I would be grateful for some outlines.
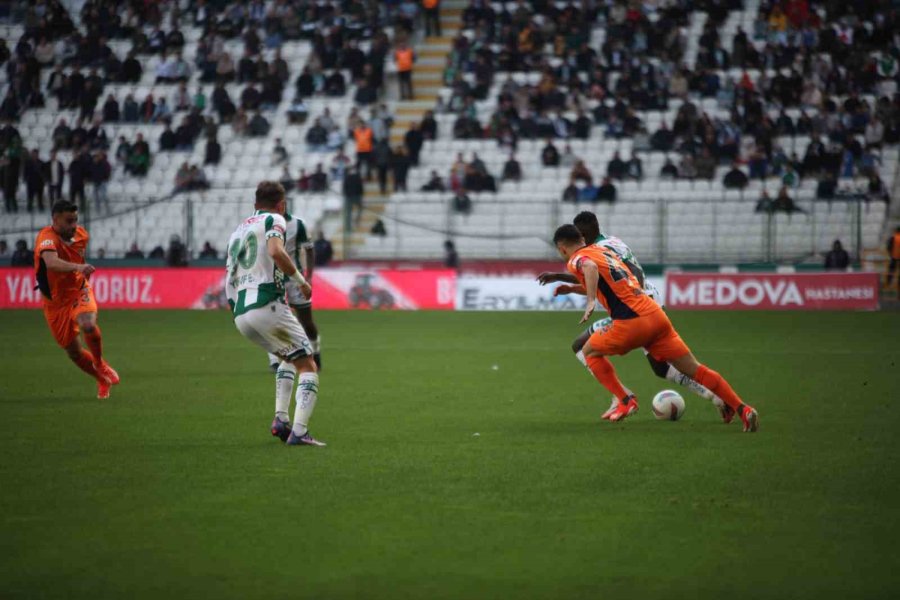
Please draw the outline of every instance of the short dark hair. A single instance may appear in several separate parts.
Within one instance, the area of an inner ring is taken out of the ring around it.
[[[285,189],[280,183],[273,181],[263,181],[258,185],[255,196],[256,204],[266,208],[274,208],[277,203],[285,196]]]
[[[573,223],[582,234],[585,239],[592,241],[599,237],[600,233],[600,228],[598,220],[595,214],[589,211],[582,211],[574,218]]]
[[[76,212],[78,208],[77,204],[69,201],[63,200],[58,200],[52,207],[51,211],[51,215],[54,215],[64,213]]]
[[[554,246],[560,242],[575,243],[583,240],[583,237],[578,228],[570,224],[560,226],[555,232],[553,239]]]

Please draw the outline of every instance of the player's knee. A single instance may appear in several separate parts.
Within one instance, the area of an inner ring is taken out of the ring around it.
[[[661,378],[665,379],[667,376],[669,368],[669,364],[666,362],[655,360],[651,355],[647,355],[648,361],[655,375]]]
[[[298,373],[317,373],[318,369],[312,356],[306,356],[297,360],[293,363]]]

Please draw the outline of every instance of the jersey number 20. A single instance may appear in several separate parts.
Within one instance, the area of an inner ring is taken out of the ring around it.
[[[232,271],[236,270],[238,265],[245,270],[249,269],[255,264],[257,256],[257,248],[258,246],[256,237],[253,233],[249,233],[243,240],[235,240],[229,249],[229,254],[232,261]]]

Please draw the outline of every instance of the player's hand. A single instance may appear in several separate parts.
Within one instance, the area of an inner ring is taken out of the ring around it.
[[[557,281],[557,276],[555,273],[547,272],[543,272],[536,278],[540,285],[546,285]]]
[[[79,271],[85,278],[89,278],[93,273],[97,269],[93,265],[89,264],[84,264],[79,266]]]
[[[312,289],[309,283],[304,283],[306,284],[300,285],[300,292],[304,295],[305,299],[309,300],[312,295]]]
[[[595,309],[595,300],[589,300],[582,318],[580,322],[582,324],[588,321]]]
[[[574,292],[575,286],[565,284],[559,286],[554,289],[553,295],[554,297],[562,295],[566,295]]]

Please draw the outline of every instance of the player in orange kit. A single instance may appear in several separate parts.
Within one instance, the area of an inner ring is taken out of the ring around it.
[[[579,230],[573,225],[563,225],[556,230],[553,241],[561,256],[567,260],[567,268],[577,279],[580,285],[563,285],[556,289],[556,294],[577,293],[587,295],[587,305],[581,323],[587,322],[594,310],[598,299],[612,318],[612,324],[607,330],[599,330],[591,335],[584,347],[584,353],[588,367],[597,380],[618,399],[619,404],[609,417],[609,421],[618,421],[636,412],[638,407],[636,397],[624,388],[607,356],[626,354],[632,350],[643,347],[657,360],[667,362],[714,393],[740,416],[746,433],[758,430],[758,414],[754,408],[745,404],[721,375],[698,362],[672,325],[664,310],[645,293],[635,277],[615,253],[602,247],[586,244]]]
[[[34,254],[34,264],[38,286],[43,296],[43,307],[46,320],[57,342],[67,353],[70,359],[81,369],[96,379],[99,399],[108,398],[110,386],[120,383],[119,375],[102,359],[102,342],[100,329],[97,325],[97,305],[88,279],[95,269],[92,265],[85,263],[84,257],[89,238],[87,231],[78,225],[77,205],[66,201],[58,201],[52,208],[52,225],[42,229],[36,238]],[[90,351],[83,348],[78,338],[79,332],[83,333],[85,341]]]

